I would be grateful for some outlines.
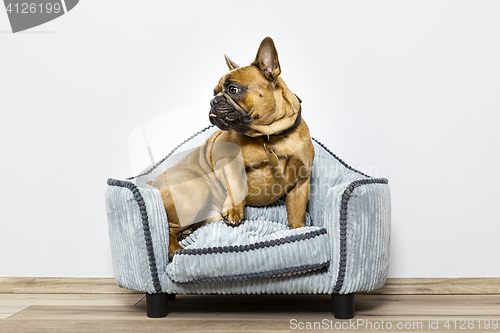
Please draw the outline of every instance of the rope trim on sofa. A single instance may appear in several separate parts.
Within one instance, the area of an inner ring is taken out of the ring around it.
[[[182,249],[176,251],[176,255],[199,255],[208,254],[231,253],[250,251],[278,245],[310,239],[327,233],[326,229],[322,228],[322,229],[312,231],[302,234],[289,236],[282,238],[270,240],[265,241],[253,244],[231,246],[217,247],[204,248]]]
[[[291,276],[321,270],[326,270],[331,262],[328,261],[323,263],[317,264],[312,264],[280,269],[272,270],[263,272],[253,273],[248,273],[236,275],[223,276],[215,277],[205,277],[193,280],[186,282],[177,282],[177,283],[185,285],[199,284],[204,283],[217,282],[240,281],[251,279],[258,279],[279,277],[286,276]]]
[[[156,168],[177,151],[180,147],[194,138],[200,134],[213,127],[215,125],[210,125],[192,135],[179,144],[174,148],[161,160],[151,167],[151,168],[144,172],[136,176],[131,177],[126,179],[128,180],[132,180],[149,174]]]
[[[358,170],[350,166],[336,155],[331,151],[322,143],[317,140],[318,139],[312,138],[310,138],[314,141],[320,146],[328,153],[333,157],[346,168],[359,174],[368,178],[372,178],[372,177],[366,174],[365,174]]]
[[[154,288],[157,293],[161,292],[162,290],[159,278],[155,255],[153,245],[146,206],[143,198],[137,186],[131,182],[119,180],[111,179],[111,178],[107,180],[107,184],[111,186],[123,187],[129,189],[132,193],[136,201],[139,206],[140,211],[142,220],[145,243],[147,251],[150,270],[152,280]]]
[[[354,181],[350,183],[343,193],[341,201],[340,216],[340,254],[339,271],[335,287],[334,288],[334,293],[339,293],[342,288],[344,280],[346,270],[347,252],[347,217],[348,203],[351,197],[354,190],[358,187],[363,185],[374,184],[388,184],[388,180],[384,178],[374,179],[373,177],[368,179],[363,179]]]

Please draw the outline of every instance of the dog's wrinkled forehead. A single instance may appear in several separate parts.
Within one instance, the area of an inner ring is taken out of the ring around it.
[[[215,94],[219,93],[223,91],[228,92],[231,87],[235,87],[239,89],[239,92],[245,92],[250,89],[269,89],[270,87],[269,83],[258,69],[254,66],[248,66],[233,70],[228,73],[221,78],[218,83],[214,91]]]

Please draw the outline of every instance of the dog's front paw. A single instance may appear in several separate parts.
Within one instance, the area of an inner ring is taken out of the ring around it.
[[[182,231],[177,234],[177,239],[179,242],[185,239],[191,235],[195,231],[191,228],[189,228]]]
[[[229,210],[223,213],[223,216],[225,223],[231,226],[238,226],[243,220],[243,206],[239,206],[231,208]]]

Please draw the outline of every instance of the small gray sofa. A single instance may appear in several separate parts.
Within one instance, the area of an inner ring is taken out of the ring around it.
[[[313,139],[315,154],[311,179],[311,192],[307,208],[306,227],[290,230],[288,226],[284,201],[280,200],[267,207],[245,207],[245,222],[237,227],[231,227],[222,222],[215,222],[199,228],[182,242],[184,249],[177,252],[171,263],[168,258],[168,222],[159,191],[146,183],[175,163],[188,152],[202,143],[217,128],[210,126],[188,138],[158,163],[138,176],[125,179],[108,179],[105,198],[115,278],[120,287],[145,292],[147,297],[147,313],[149,317],[164,317],[167,313],[167,302],[178,294],[328,294],[333,296],[333,312],[336,318],[348,319],[354,317],[354,293],[375,290],[385,285],[388,269],[391,213],[390,192],[387,179],[370,177],[350,167],[319,142]]]

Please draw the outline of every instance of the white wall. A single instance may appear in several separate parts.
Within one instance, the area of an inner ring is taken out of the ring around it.
[[[129,134],[144,121],[190,104],[208,101],[218,79],[225,71],[224,52],[242,66],[252,62],[262,37],[273,36],[280,55],[283,79],[303,100],[303,114],[313,134],[351,165],[378,177],[389,177],[393,201],[393,225],[390,277],[500,277],[500,217],[500,133],[500,1],[254,1],[250,3],[229,1],[83,1],[61,18],[22,33],[11,34],[6,14],[0,7],[0,174],[4,177],[0,189],[0,276],[112,276],[104,201],[105,182],[108,177],[122,178],[131,175],[127,143]],[[188,123],[176,124],[187,127],[186,136],[192,133]]]

